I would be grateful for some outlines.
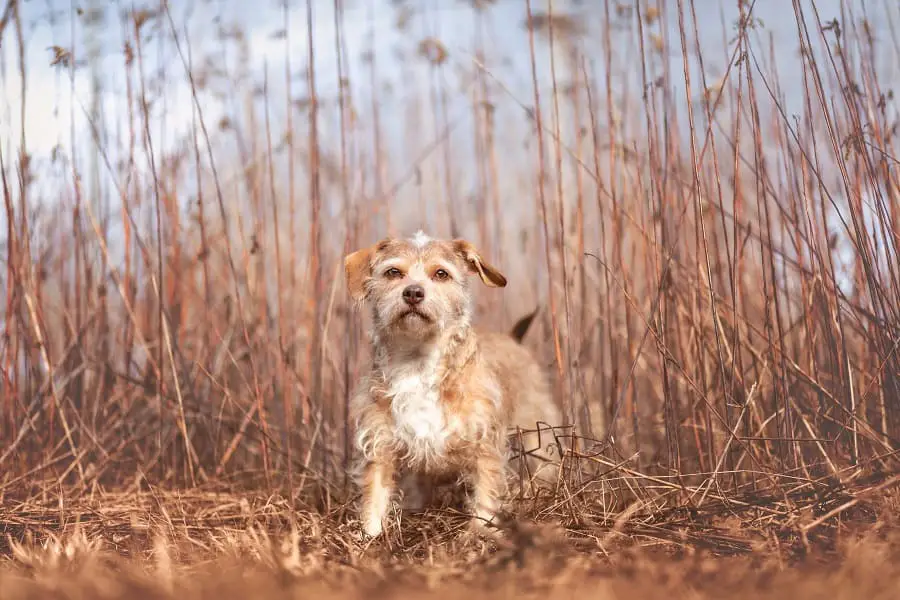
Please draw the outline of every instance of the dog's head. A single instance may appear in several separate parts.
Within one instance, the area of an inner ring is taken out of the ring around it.
[[[474,245],[466,240],[434,240],[419,231],[412,239],[385,239],[370,247],[361,249],[346,256],[344,260],[345,271],[350,295],[357,302],[363,302],[371,308],[375,329],[380,333],[418,342],[432,338],[447,328],[468,320],[470,313],[470,291],[467,278],[471,274],[477,274],[484,284],[490,287],[506,287],[506,279],[501,272],[486,262]]]

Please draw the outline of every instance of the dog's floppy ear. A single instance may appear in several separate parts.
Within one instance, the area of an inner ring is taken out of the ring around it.
[[[485,261],[475,246],[466,240],[458,239],[453,241],[454,247],[456,251],[466,262],[471,270],[479,275],[484,284],[490,287],[505,287],[507,283],[505,276],[497,269]]]
[[[355,251],[344,258],[344,266],[348,289],[352,299],[358,302],[362,300],[365,296],[365,283],[366,279],[369,275],[371,258],[377,246],[372,246]]]

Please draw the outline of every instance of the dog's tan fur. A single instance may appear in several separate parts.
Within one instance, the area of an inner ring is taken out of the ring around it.
[[[362,379],[351,404],[356,444],[362,459],[359,477],[363,497],[361,515],[364,532],[370,536],[380,535],[400,475],[408,506],[427,503],[435,482],[454,476],[471,488],[469,502],[475,526],[492,520],[507,490],[510,427],[533,431],[542,424],[540,446],[535,431],[523,436],[526,450],[537,450],[527,459],[531,471],[539,471],[538,480],[555,480],[557,467],[547,443],[553,439],[545,427],[561,425],[561,413],[552,401],[547,378],[531,354],[510,335],[475,331],[471,324],[471,297],[467,275],[476,274],[488,287],[506,287],[506,277],[483,258],[474,245],[464,240],[437,241],[419,232],[412,240],[387,239],[344,257],[348,289],[354,301],[368,305],[372,318],[372,368]],[[404,300],[404,289],[417,284],[424,298]]]

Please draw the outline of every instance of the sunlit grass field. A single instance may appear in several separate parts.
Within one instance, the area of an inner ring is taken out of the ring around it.
[[[900,420],[900,196],[895,90],[900,49],[891,2],[809,1],[742,0],[715,9],[700,1],[546,3],[535,0],[460,2],[453,12],[469,33],[451,33],[446,5],[309,1],[280,6],[283,20],[262,38],[235,23],[213,21],[209,52],[166,3],[113,9],[122,38],[100,68],[80,50],[54,43],[47,53],[76,126],[59,133],[61,143],[42,155],[36,133],[8,127],[0,144],[4,215],[0,264],[0,598],[299,597],[303,595],[659,597],[687,598],[892,597],[898,588],[896,519]],[[341,256],[385,236],[419,230],[471,239],[510,279],[505,290],[476,289],[477,323],[501,331],[538,309],[524,343],[542,359],[567,420],[554,433],[565,447],[557,489],[536,499],[512,498],[496,539],[468,535],[464,516],[439,507],[423,515],[393,514],[385,540],[361,540],[347,470],[352,453],[347,400],[368,359],[367,316],[353,308],[344,286]],[[23,102],[6,113],[24,115],[44,100],[28,92],[29,68],[35,69],[22,1],[0,2],[4,86]],[[99,28],[96,9],[65,7],[57,27]],[[103,106],[65,95],[89,80],[109,99]],[[250,68],[283,46],[278,65]],[[769,32],[794,36],[777,49]]]

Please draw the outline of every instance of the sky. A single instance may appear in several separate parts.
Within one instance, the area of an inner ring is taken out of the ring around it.
[[[90,0],[23,0],[27,93],[26,136],[30,152],[46,156],[56,147],[69,145],[71,101],[75,101],[77,128],[86,126],[78,112],[91,103],[91,68],[79,68],[72,87],[67,70],[51,65],[54,45],[71,51],[83,61],[95,46],[103,58],[91,60],[103,79],[105,112],[121,107],[124,82],[122,43],[126,35],[120,15],[134,6],[156,7],[158,3]],[[356,78],[360,105],[364,106],[367,81],[361,56],[371,49],[377,57],[380,82],[396,85],[411,73],[396,56],[397,48],[411,49],[421,38],[436,37],[446,45],[452,62],[471,68],[474,13],[470,0],[344,0],[343,28],[349,71],[362,74]],[[193,61],[200,62],[207,56],[221,65],[236,65],[238,57],[235,50],[223,51],[216,28],[240,27],[245,33],[249,48],[248,65],[260,83],[267,67],[273,96],[282,93],[286,41],[275,33],[284,30],[283,0],[190,0],[169,3],[173,21],[182,36],[187,32]],[[526,17],[526,0],[495,0],[486,11],[489,26],[488,56],[504,56],[500,78],[520,99],[531,97],[528,37],[522,25]],[[178,134],[189,131],[192,115],[185,67],[171,39],[170,25],[166,19],[149,22],[153,35],[144,48],[145,71],[151,73],[160,67],[165,74],[166,118],[160,133],[174,144]],[[763,25],[756,35],[761,45],[769,45],[768,35],[778,56],[778,69],[783,81],[798,81],[800,72],[796,26],[789,0],[757,0],[754,13]],[[737,16],[737,1],[695,0],[707,76],[713,82],[725,67],[723,23],[731,36]],[[338,89],[333,0],[313,0],[313,41],[319,94],[335,98]],[[17,139],[22,126],[19,110],[21,97],[13,30],[10,26],[2,38],[3,90],[0,105],[3,140]],[[575,15],[586,31],[586,47],[595,49],[600,60],[599,32],[604,0],[554,0],[553,12]],[[289,0],[288,15],[292,69],[299,75],[308,60],[306,2]],[[891,0],[858,0],[844,3],[860,16],[867,13],[879,36],[890,40],[884,13]],[[817,0],[815,4],[824,21],[841,15],[841,0]],[[211,122],[228,113],[230,108],[212,99],[204,99],[203,109]],[[539,48],[538,76],[543,86],[549,86],[548,54]],[[400,136],[401,119],[384,118],[385,134]],[[682,68],[675,30],[669,33],[675,43],[669,60],[675,69]],[[799,88],[785,89],[789,108],[798,109]],[[98,27],[90,27],[89,16],[101,6],[106,20]],[[413,77],[427,85],[427,64],[415,67]],[[620,66],[638,68],[633,56],[619,54]],[[549,0],[532,0],[533,12],[546,11]],[[400,31],[396,26],[400,13],[409,14],[407,29]],[[294,95],[305,95],[303,78],[298,78]],[[677,1],[668,0],[667,9],[676,15]],[[884,64],[884,71],[897,72],[898,65]],[[611,0],[612,8],[630,3]],[[888,47],[885,58],[897,59]],[[802,3],[810,16],[812,3]],[[464,94],[454,100],[466,103]],[[678,19],[669,19],[674,30]]]
[[[92,105],[92,76],[100,79],[99,113],[107,126],[100,144],[111,166],[126,157],[127,124],[124,44],[131,25],[121,16],[133,9],[159,7],[157,2],[82,0],[22,0],[25,73],[25,116],[21,117],[22,95],[15,30],[7,26],[0,48],[0,142],[8,166],[23,132],[33,167],[42,175],[31,195],[40,202],[55,202],[52,186],[72,187],[66,163],[53,158],[78,156],[82,169],[95,144],[89,118]],[[304,70],[308,65],[307,3],[299,0],[266,0],[186,0],[170,2],[171,18],[151,19],[142,30],[143,72],[157,75],[148,87],[152,117],[149,125],[157,157],[183,145],[193,130],[194,110],[185,63],[188,51],[193,65],[209,64],[233,74],[243,65],[249,75],[239,90],[220,81],[201,94],[199,100],[206,123],[213,124],[240,116],[249,87],[260,87],[267,80],[270,99],[285,98],[285,56],[291,58],[292,97],[300,102],[307,94]],[[459,72],[478,70],[473,60],[475,11],[470,0],[343,0],[342,26],[347,70],[357,111],[364,122],[372,119],[372,96],[377,92],[381,132],[390,151],[406,159],[393,162],[387,181],[403,178],[404,169],[441,137],[436,123],[418,123],[410,135],[410,105],[413,100],[427,102],[432,73],[427,62],[414,56],[418,42],[429,37],[441,40],[449,54],[443,76],[449,91],[447,121],[461,120],[451,142],[460,148],[471,142],[471,105]],[[494,107],[505,136],[500,152],[505,161],[526,160],[534,148],[526,142],[532,131],[520,105],[533,99],[528,35],[524,27],[527,0],[494,0],[485,10],[486,69],[506,91]],[[759,49],[773,48],[788,115],[801,112],[802,103],[796,20],[789,0],[757,0],[754,13],[760,25],[752,34]],[[335,151],[338,135],[335,101],[340,85],[337,67],[334,0],[314,0],[312,30],[318,93],[323,100],[322,143]],[[815,0],[815,6],[824,22],[852,11],[858,19],[866,15],[883,50],[877,66],[883,81],[897,80],[899,52],[890,30],[888,14],[900,24],[900,11],[891,0]],[[695,0],[705,77],[712,84],[723,74],[738,14],[737,1]],[[581,40],[597,76],[602,78],[601,28],[604,0],[551,0],[554,13],[571,15],[582,29]],[[631,39],[634,19],[623,18],[613,43],[618,85],[639,86],[640,68]],[[216,157],[228,178],[240,173],[238,152],[226,134],[211,126]],[[675,74],[683,69],[677,34],[677,0],[666,0],[673,51],[666,58]],[[551,88],[549,54],[543,39],[537,41],[537,78],[543,94]],[[75,73],[52,63],[55,46],[72,53],[78,66]],[[271,102],[272,130],[285,131],[286,102]],[[232,44],[222,44],[220,31],[241,30],[246,41],[244,55]],[[100,166],[107,190],[125,185],[123,178]],[[365,54],[376,56],[378,75],[373,86]],[[473,186],[474,166],[459,174],[460,186]],[[692,62],[694,98],[700,95],[699,66]],[[675,98],[685,99],[684,82],[675,80],[671,92]],[[530,0],[535,14],[547,10],[549,0]],[[560,60],[560,81],[571,79],[572,73]],[[814,22],[812,1],[801,2],[810,22]],[[172,40],[172,25],[180,36],[181,55]],[[610,0],[611,11],[628,3]],[[407,20],[404,30],[396,27],[401,18]],[[146,176],[148,162],[137,166]]]

